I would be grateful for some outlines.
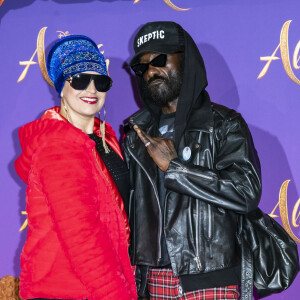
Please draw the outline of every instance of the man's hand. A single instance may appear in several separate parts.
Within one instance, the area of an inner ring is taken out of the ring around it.
[[[175,150],[173,141],[160,137],[152,137],[150,136],[142,130],[136,125],[134,125],[134,129],[137,133],[139,137],[146,147],[149,154],[160,169],[165,172],[167,169],[171,160],[177,157],[177,155],[176,150]]]

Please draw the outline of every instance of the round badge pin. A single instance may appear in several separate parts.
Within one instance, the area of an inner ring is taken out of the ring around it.
[[[190,159],[191,155],[191,151],[190,147],[186,147],[183,149],[182,156],[185,161],[186,161]]]

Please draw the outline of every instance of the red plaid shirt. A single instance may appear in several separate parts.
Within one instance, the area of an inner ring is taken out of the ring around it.
[[[150,299],[153,300],[175,299],[178,300],[220,300],[235,299],[239,299],[239,289],[237,285],[215,288],[205,289],[184,293],[180,284],[179,277],[174,277],[171,269],[161,269],[149,268],[148,277],[148,290],[150,294]]]

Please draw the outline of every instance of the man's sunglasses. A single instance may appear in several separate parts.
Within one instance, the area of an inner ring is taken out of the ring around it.
[[[150,65],[154,67],[163,67],[166,65],[167,55],[165,54],[160,54],[148,63],[138,63],[131,66],[132,70],[134,71],[137,76],[144,76],[142,75],[146,72]]]
[[[81,73],[77,73],[68,78],[66,81],[70,82],[71,87],[75,89],[76,90],[85,90],[93,79],[95,87],[96,88],[98,92],[107,92],[110,88],[112,85],[112,81],[110,77],[105,75],[100,75]]]

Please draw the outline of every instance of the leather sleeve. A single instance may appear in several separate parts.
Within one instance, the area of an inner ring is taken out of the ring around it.
[[[128,168],[129,168],[130,162],[130,155],[127,150],[126,145],[125,138],[123,142],[123,154],[125,162]]]
[[[223,121],[223,125],[221,129],[221,137],[218,141],[213,169],[210,169],[184,162],[178,158],[172,160],[165,174],[165,184],[166,188],[172,191],[190,196],[194,198],[202,200],[212,205],[226,209],[232,210],[242,214],[250,212],[256,208],[260,200],[261,191],[260,168],[259,160],[247,125],[243,119],[239,116],[233,120]]]
[[[111,238],[108,234],[106,228],[101,222],[99,215],[99,199],[108,195],[107,187],[102,183],[99,190],[99,181],[104,180],[96,173],[91,147],[86,145],[76,147],[72,144],[59,140],[49,142],[38,150],[35,156],[36,167],[46,198],[52,220],[60,242],[68,258],[75,273],[90,293],[89,299],[134,299],[133,293],[130,297],[130,288],[124,277],[119,258],[112,245]]]

